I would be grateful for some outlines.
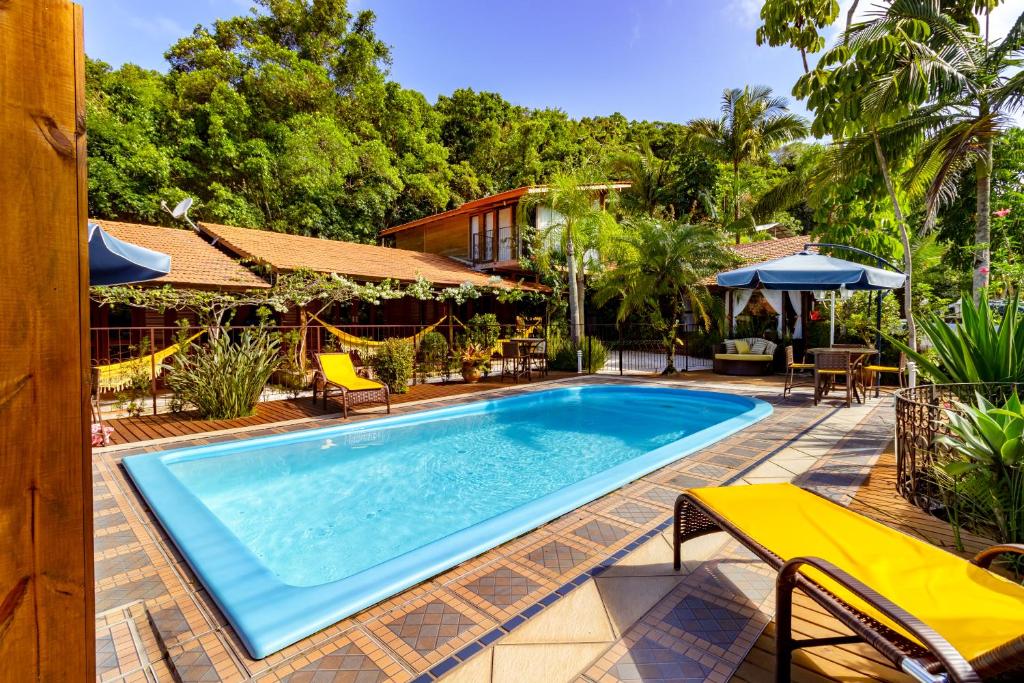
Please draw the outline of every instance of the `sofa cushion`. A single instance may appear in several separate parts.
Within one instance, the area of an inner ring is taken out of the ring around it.
[[[760,355],[765,353],[765,350],[768,343],[767,340],[761,339],[755,339],[750,345],[750,353]]]
[[[761,362],[769,362],[773,360],[773,356],[762,354],[752,354],[748,353],[744,354],[738,353],[715,353],[715,359],[722,360],[754,361]]]
[[[726,349],[726,353],[737,353],[736,340],[730,339],[723,341]]]
[[[751,352],[751,345],[746,339],[742,339],[735,342],[736,353],[741,354],[747,354]]]

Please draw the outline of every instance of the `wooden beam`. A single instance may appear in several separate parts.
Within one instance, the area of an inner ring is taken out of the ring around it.
[[[80,681],[94,679],[94,635],[92,521],[92,478],[88,440],[87,354],[88,334],[84,79],[81,9],[67,0],[0,0],[0,181],[0,228],[4,237],[0,257],[0,525],[0,681]]]

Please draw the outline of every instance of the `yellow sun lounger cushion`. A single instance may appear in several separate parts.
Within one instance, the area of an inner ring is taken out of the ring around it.
[[[717,353],[714,358],[721,360],[761,361],[773,361],[773,355],[742,353]]]
[[[743,533],[786,561],[795,557],[818,557],[836,565],[934,629],[969,661],[1024,634],[1024,587],[920,540],[916,539],[790,484],[762,484],[689,490],[690,494],[737,526]],[[859,599],[809,567],[800,571],[850,604],[914,641],[908,634]]]
[[[327,382],[340,386],[351,391],[359,391],[380,389],[384,386],[377,382],[358,376],[348,353],[340,353],[338,354],[323,354],[319,355],[319,361]]]

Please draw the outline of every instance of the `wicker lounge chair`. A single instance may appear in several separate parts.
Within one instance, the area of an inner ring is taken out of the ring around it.
[[[329,396],[340,394],[342,398],[343,415],[347,419],[350,406],[367,403],[385,403],[390,414],[390,396],[388,387],[384,384],[359,376],[348,353],[321,353],[314,355],[317,368],[313,381],[313,402],[317,399],[318,387],[322,395],[325,409]]]
[[[980,553],[970,562],[860,515],[819,496],[787,483],[693,489],[679,496],[675,505],[674,532],[675,568],[681,567],[681,545],[687,540],[718,531],[726,531],[779,573],[776,582],[776,681],[789,681],[792,653],[799,648],[866,642],[915,679],[932,683],[943,681],[1023,680],[1024,674],[1024,587],[987,570],[994,559],[1004,553],[1024,554],[1024,545],[998,545]],[[854,635],[794,640],[792,629],[793,591],[799,589],[849,628]]]

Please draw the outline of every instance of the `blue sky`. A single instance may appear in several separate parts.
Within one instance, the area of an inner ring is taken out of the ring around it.
[[[790,49],[757,47],[754,36],[761,2],[755,0],[519,0],[510,3],[490,0],[359,0],[350,6],[371,9],[377,14],[377,34],[393,48],[392,79],[422,92],[431,100],[462,86],[497,92],[518,105],[559,107],[575,117],[620,112],[630,118],[684,122],[696,116],[716,116],[722,88],[763,83],[788,96],[801,71],[799,54]],[[248,0],[79,0],[85,9],[86,49],[89,55],[117,65],[128,61],[159,70],[167,69],[162,54],[176,38],[188,34],[194,25],[247,12]],[[1024,10],[1024,0],[1008,0],[993,21],[994,34]]]

